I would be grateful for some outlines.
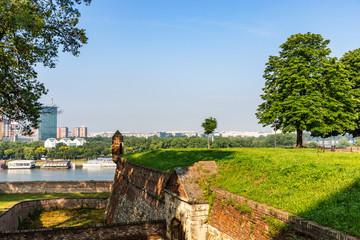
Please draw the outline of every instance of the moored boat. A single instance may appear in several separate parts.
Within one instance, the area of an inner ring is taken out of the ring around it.
[[[8,162],[8,168],[11,169],[28,169],[35,168],[35,160],[13,160]]]
[[[46,161],[43,165],[42,167],[45,168],[63,168],[67,169],[71,168],[71,164],[70,160],[56,160],[52,161]]]
[[[99,158],[101,166],[102,167],[111,167],[115,168],[116,166],[117,165],[113,162],[112,158]]]
[[[89,159],[87,163],[84,163],[82,164],[83,168],[95,168],[93,167],[97,168],[101,167],[100,160],[95,159],[91,159],[90,161]]]

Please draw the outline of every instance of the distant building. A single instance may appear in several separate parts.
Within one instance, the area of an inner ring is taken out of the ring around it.
[[[45,139],[44,146],[46,148],[55,148],[57,143],[59,142],[54,138],[50,138],[46,140]]]
[[[74,127],[73,130],[73,137],[87,137],[88,133],[87,131],[87,127],[86,126],[82,126],[80,127]]]
[[[75,127],[73,128],[72,137],[79,137],[80,133],[80,127]]]
[[[54,138],[50,138],[46,140],[45,139],[44,146],[46,148],[55,148],[58,143],[62,143],[69,147],[76,147],[84,145],[86,142],[85,140],[81,138],[77,138],[73,140],[69,139],[70,138],[65,138],[58,140]]]
[[[44,106],[40,115],[40,122],[39,126],[38,137],[39,141],[43,141],[49,138],[56,138],[57,136],[57,107],[55,106]]]
[[[87,131],[87,127],[85,126],[81,126],[80,129],[80,133],[79,137],[87,137],[88,133]]]
[[[60,127],[58,128],[57,129],[57,138],[68,138],[68,127]]]

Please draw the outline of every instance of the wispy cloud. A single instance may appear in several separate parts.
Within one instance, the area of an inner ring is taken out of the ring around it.
[[[147,20],[145,23],[148,25],[158,27],[165,27],[172,28],[183,29],[187,29],[187,27],[183,25],[170,23],[170,22],[159,21],[153,20]]]
[[[210,25],[218,27],[222,27],[236,30],[245,31],[249,33],[263,37],[271,37],[275,35],[275,33],[269,30],[264,28],[252,27],[248,27],[237,23],[233,21],[215,21],[211,20],[195,19],[189,19],[186,21],[193,23],[206,25]]]

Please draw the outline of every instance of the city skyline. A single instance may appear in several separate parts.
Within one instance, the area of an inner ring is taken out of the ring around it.
[[[76,58],[69,55],[60,54],[58,65],[55,69],[45,69],[38,67],[40,81],[44,82],[50,93],[42,98],[42,102],[48,105],[51,96],[63,112],[58,118],[59,126],[77,127],[79,123],[84,124],[93,132],[110,130],[150,132],[172,129],[182,129],[201,131],[201,124],[205,118],[212,116],[218,119],[218,130],[251,131],[270,131],[270,128],[262,128],[255,116],[256,107],[261,103],[260,95],[264,86],[263,72],[269,56],[278,54],[279,47],[291,34],[311,32],[320,34],[331,41],[329,45],[333,56],[340,57],[346,52],[360,47],[359,43],[353,39],[359,39],[360,34],[357,30],[360,20],[359,11],[360,3],[355,1],[308,1],[296,2],[282,1],[270,2],[264,1],[250,2],[228,1],[226,4],[214,1],[177,1],[167,2],[153,1],[149,2],[104,0],[105,1],[93,1],[90,7],[81,7],[80,25],[86,29],[90,42],[82,48],[80,56]]]

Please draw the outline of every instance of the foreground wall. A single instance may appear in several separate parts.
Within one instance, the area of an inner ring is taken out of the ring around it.
[[[293,217],[288,213],[265,204],[259,203],[243,197],[215,187],[211,187],[215,198],[209,214],[208,231],[208,235],[207,239],[214,240],[224,240],[241,239],[245,240],[252,239],[262,239],[267,240],[274,239],[278,240],[301,239],[315,239],[338,240],[359,240],[359,238],[345,234],[337,230],[326,227],[300,217]]]
[[[47,210],[51,208],[57,207],[62,208],[66,208],[70,209],[79,207],[94,208],[98,209],[106,207],[108,199],[106,198],[53,198],[49,199],[43,199],[26,201],[20,202],[14,205],[6,211],[0,214],[0,232],[9,231],[13,231],[17,230],[20,222],[26,218],[28,214],[36,210],[43,209]]]
[[[36,193],[40,193],[42,194],[47,193],[99,193],[110,192],[112,184],[112,181],[56,181],[58,182],[52,181],[47,182],[0,182],[0,194],[13,194]]]
[[[0,240],[14,240],[33,239],[42,240],[57,239],[68,240],[79,239],[77,240],[86,239],[107,240],[111,239],[134,240],[161,240],[165,239],[165,220],[159,221],[142,222],[123,225],[119,224],[115,225],[109,225],[99,224],[95,226],[87,227],[58,228],[52,229],[27,230],[1,234],[0,235]]]
[[[150,168],[127,161],[126,159],[121,158],[117,160],[117,169],[115,175],[108,207],[106,213],[106,223],[128,223],[142,221],[156,220],[165,219],[164,198],[164,194],[163,189],[170,175],[170,173]]]

